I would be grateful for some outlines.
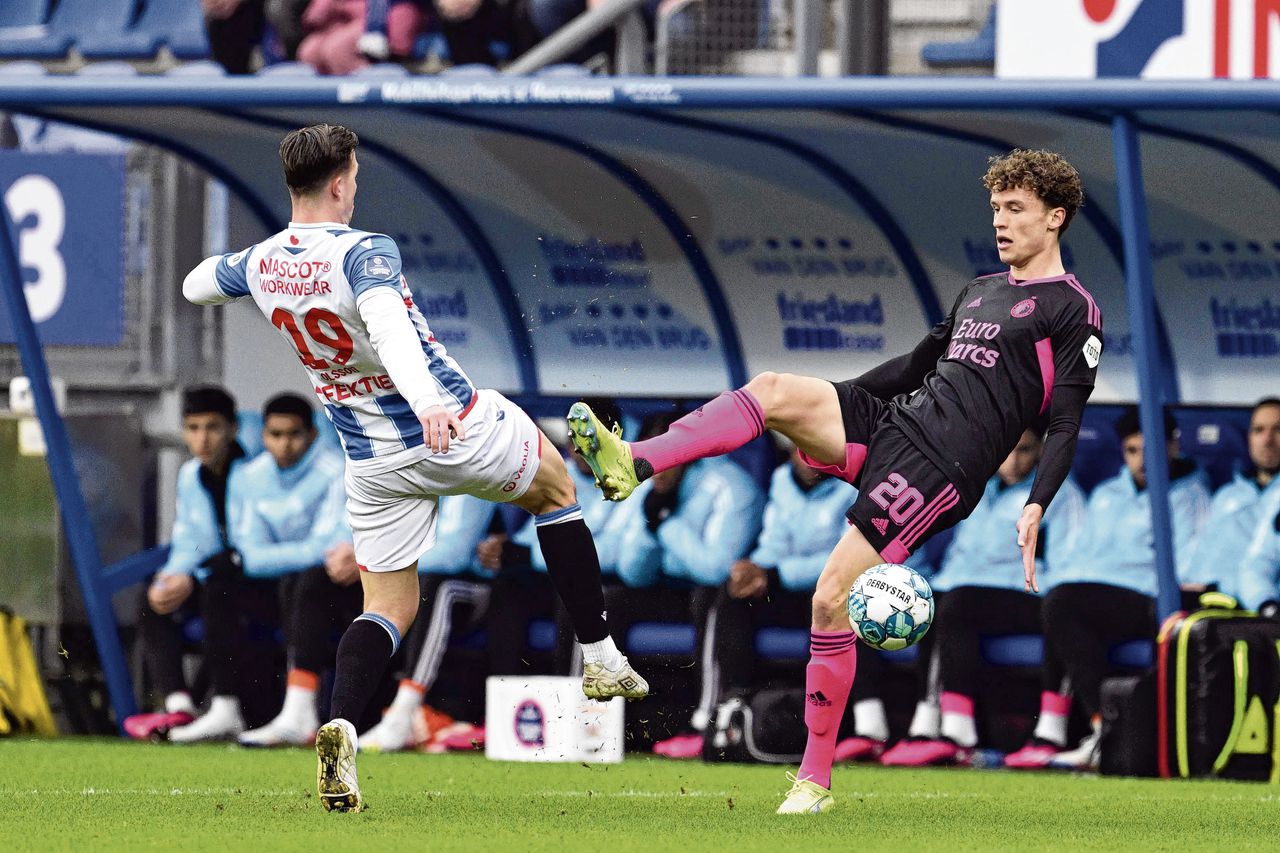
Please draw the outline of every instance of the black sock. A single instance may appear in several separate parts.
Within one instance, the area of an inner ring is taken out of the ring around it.
[[[599,561],[593,539],[581,515],[580,507],[575,504],[571,507],[536,517],[537,533],[550,578],[569,615],[578,641],[582,643],[598,642],[608,637]],[[568,516],[568,520],[556,520]]]
[[[368,704],[383,677],[389,662],[399,644],[399,633],[391,623],[383,617],[370,613],[364,613],[353,622],[344,634],[338,647],[334,688],[332,692],[330,719],[344,719],[358,726]]]

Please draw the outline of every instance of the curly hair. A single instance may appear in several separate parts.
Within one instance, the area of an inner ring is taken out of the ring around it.
[[[989,168],[981,181],[990,192],[1001,192],[1019,188],[1028,190],[1038,196],[1049,209],[1060,207],[1066,211],[1059,235],[1065,233],[1073,218],[1085,202],[1082,181],[1076,169],[1059,154],[1045,150],[1014,149],[1006,155],[989,158]]]

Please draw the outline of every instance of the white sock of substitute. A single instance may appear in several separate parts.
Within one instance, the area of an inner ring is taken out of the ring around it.
[[[314,723],[317,717],[315,700],[319,679],[315,673],[299,669],[293,669],[288,673],[286,695],[280,716],[288,720],[310,723]]]
[[[177,713],[184,712],[195,715],[196,709],[190,694],[185,691],[177,691],[167,695],[165,699],[165,709],[167,713]]]
[[[972,747],[977,745],[977,734],[974,713],[974,704],[971,698],[958,693],[944,692],[940,695],[941,715],[940,734],[962,747]]]
[[[607,636],[603,640],[591,643],[580,643],[585,663],[598,663],[610,670],[617,670],[622,664],[624,659],[611,636]]]
[[[1060,747],[1066,744],[1068,718],[1070,711],[1070,697],[1061,694],[1044,690],[1041,696],[1041,706],[1040,713],[1033,736],[1050,742]]]
[[[908,732],[908,737],[915,738],[925,738],[934,739],[940,735],[941,715],[940,709],[936,704],[926,701],[922,701],[917,704]]]
[[[887,717],[884,704],[879,698],[863,700],[856,702],[853,707],[855,731],[858,736],[882,742],[888,740],[889,732]]]
[[[402,714],[411,716],[422,704],[426,689],[424,685],[419,684],[409,679],[402,679],[400,683],[396,694],[388,710],[388,714]]]
[[[239,699],[234,696],[214,696],[211,701],[209,710],[207,715],[218,720],[231,720],[242,719]]]

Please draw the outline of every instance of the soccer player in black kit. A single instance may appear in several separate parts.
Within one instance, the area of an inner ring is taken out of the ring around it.
[[[766,372],[675,422],[665,434],[630,445],[602,426],[584,403],[575,404],[568,415],[575,446],[589,463],[606,498],[624,500],[640,481],[672,466],[731,451],[772,428],[793,440],[811,464],[857,485],[860,495],[847,513],[851,526],[828,559],[813,596],[811,656],[806,672],[807,750],[779,814],[820,813],[833,806],[830,782],[834,745],[855,672],[856,652],[846,602],[851,583],[866,569],[884,562],[899,563],[933,535],[958,523],[974,509],[987,482],[1027,428],[1046,428],[1043,456],[1029,499],[1016,526],[1028,590],[1037,590],[1034,556],[1041,517],[1071,468],[1082,411],[1093,387],[1102,348],[1102,314],[1089,292],[1062,266],[1060,240],[1084,200],[1079,173],[1060,154],[1020,149],[991,160],[982,182],[989,191],[998,255],[1009,271],[974,279],[962,290],[948,315],[909,353],[890,360],[854,380],[834,383],[810,377]]]

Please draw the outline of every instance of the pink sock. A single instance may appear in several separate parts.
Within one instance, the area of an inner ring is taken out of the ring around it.
[[[800,779],[808,779],[825,788],[830,788],[832,767],[837,734],[854,678],[856,667],[855,634],[851,631],[829,632],[811,631],[811,658],[806,670],[806,699],[805,722],[809,731],[804,755],[798,775]]]
[[[655,473],[702,458],[726,454],[763,434],[765,421],[763,410],[757,399],[746,388],[722,394],[698,409],[674,422],[665,434],[630,444],[633,458],[643,459],[649,463]]]

